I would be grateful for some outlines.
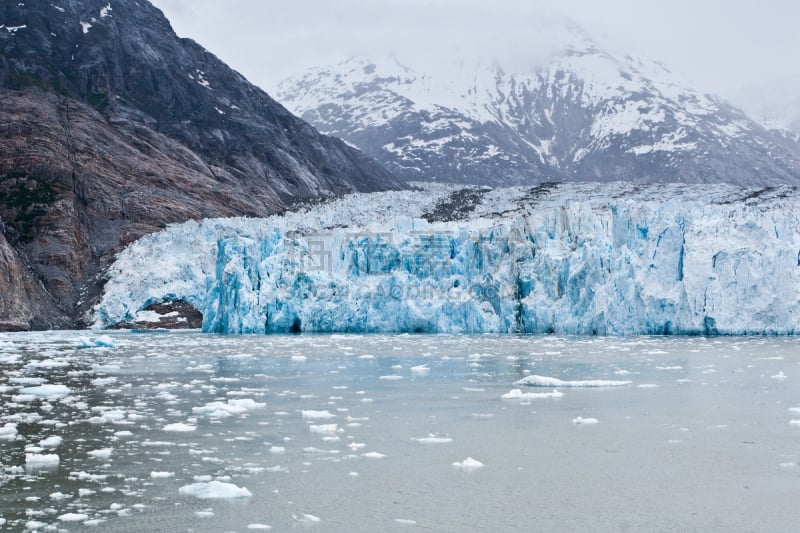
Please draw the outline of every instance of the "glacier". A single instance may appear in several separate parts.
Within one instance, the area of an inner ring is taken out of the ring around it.
[[[122,251],[108,271],[103,296],[93,310],[94,327],[107,328],[135,320],[150,303],[183,299],[203,313],[203,331],[217,333],[358,332],[543,333],[589,335],[684,334],[795,334],[800,332],[800,191],[789,187],[745,189],[732,186],[604,184],[581,183],[497,189],[471,188],[466,196],[459,187],[420,183],[417,190],[352,195],[265,219],[239,218],[190,221],[141,238]],[[459,197],[467,205],[453,205]]]

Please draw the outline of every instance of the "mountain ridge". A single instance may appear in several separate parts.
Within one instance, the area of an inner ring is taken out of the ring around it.
[[[501,62],[483,59],[482,64],[457,58],[417,60],[423,68],[398,57],[354,57],[331,67],[318,67],[282,81],[276,93],[285,105],[324,132],[342,137],[408,179],[439,180],[491,185],[521,184],[549,181],[727,182],[748,187],[800,182],[800,145],[789,136],[770,131],[724,100],[690,89],[663,65],[606,52],[574,25],[567,26],[560,52],[540,64],[507,68]]]
[[[10,296],[0,306],[0,323],[8,321],[7,329],[78,327],[86,324],[84,315],[103,286],[103,270],[127,243],[172,223],[215,216],[264,216],[281,211],[295,199],[403,188],[403,184],[375,161],[340,141],[317,132],[194,41],[178,37],[161,11],[145,0],[62,0],[51,3],[2,3],[0,9],[0,218],[3,222],[2,265],[10,275],[0,279],[0,289]]]

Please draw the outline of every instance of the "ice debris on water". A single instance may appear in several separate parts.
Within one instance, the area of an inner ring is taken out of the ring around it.
[[[465,471],[471,471],[479,469],[484,467],[485,465],[479,461],[470,457],[460,462],[455,462],[451,465]]]
[[[626,380],[587,380],[565,381],[557,378],[537,375],[530,375],[513,383],[516,385],[523,385],[535,387],[546,387],[550,388],[557,387],[567,388],[574,387],[584,387],[588,388],[601,387],[617,387],[629,385],[633,382]]]
[[[243,487],[239,487],[234,484],[217,481],[216,480],[205,483],[196,483],[183,486],[179,488],[179,494],[187,496],[192,496],[201,499],[223,499],[234,498],[251,497],[252,493],[247,489]]]

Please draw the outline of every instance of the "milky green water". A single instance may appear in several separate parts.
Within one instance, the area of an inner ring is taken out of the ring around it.
[[[88,332],[57,332],[0,336],[0,428],[0,472],[0,512],[5,530],[128,531],[248,531],[269,526],[275,531],[735,531],[795,531],[800,517],[800,421],[800,409],[800,359],[799,338],[575,338],[490,336],[330,335],[221,337],[195,333],[111,334],[112,348],[91,347],[98,336]],[[631,380],[631,385],[611,388],[560,388],[563,397],[504,401],[501,396],[518,387],[525,392],[550,392],[513,384],[531,373],[569,380]],[[202,499],[180,493],[182,487],[216,480],[248,491],[248,498]],[[39,382],[69,388],[56,397],[21,391]],[[26,453],[59,456],[57,467],[26,463]],[[470,470],[453,466],[471,457],[484,466]],[[61,436],[58,448],[39,447],[42,438]],[[598,419],[596,424],[575,424],[577,417]]]

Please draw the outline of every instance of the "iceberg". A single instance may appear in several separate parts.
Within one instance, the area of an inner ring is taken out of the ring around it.
[[[795,334],[800,332],[800,194],[793,188],[744,189],[728,186],[601,184],[569,184],[536,188],[480,189],[479,199],[456,220],[433,218],[437,205],[446,205],[453,188],[427,185],[425,190],[351,195],[296,212],[262,219],[240,218],[190,221],[144,237],[128,246],[108,270],[104,294],[93,312],[96,328],[128,322],[149,305],[162,301],[186,301],[202,313],[205,333],[370,332],[510,333],[600,335],[668,334]]]
[[[632,381],[626,380],[576,380],[566,381],[553,377],[534,375],[530,375],[513,383],[516,385],[522,385],[536,387],[544,387],[551,388],[555,387],[570,388],[590,388],[617,387],[626,386],[632,384]]]

